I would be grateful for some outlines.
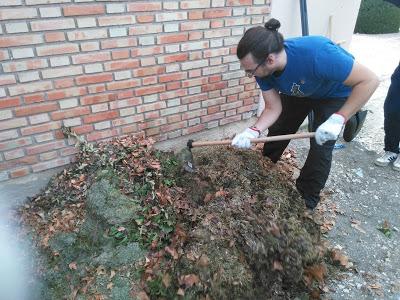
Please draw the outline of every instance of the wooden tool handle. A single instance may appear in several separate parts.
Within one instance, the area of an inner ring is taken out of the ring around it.
[[[251,143],[262,143],[276,141],[288,140],[292,139],[311,138],[315,136],[315,132],[305,132],[303,133],[298,133],[294,134],[282,135],[266,137],[262,138],[250,139]],[[192,147],[210,146],[223,145],[228,145],[232,143],[232,140],[222,140],[218,141],[202,141],[194,142],[192,143]]]

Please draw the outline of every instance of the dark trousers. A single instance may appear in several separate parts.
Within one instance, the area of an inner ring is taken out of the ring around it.
[[[391,84],[388,91],[385,101],[384,106],[384,125],[385,137],[384,141],[385,145],[384,151],[390,151],[395,153],[399,153],[400,131],[400,63],[391,77]]]
[[[341,108],[346,99],[318,99],[300,98],[281,94],[281,97],[283,109],[281,114],[277,121],[269,128],[268,136],[271,136],[295,133],[310,112],[314,111],[314,121],[312,125],[313,131],[333,114]],[[310,138],[310,149],[305,163],[296,182],[296,187],[305,200],[306,206],[311,209],[315,208],[320,199],[320,192],[324,187],[330,172],[332,157],[332,153],[335,141],[329,141],[321,146],[317,144],[314,138]],[[264,144],[263,155],[269,157],[274,163],[279,160],[289,141],[279,141],[275,142],[269,142]]]

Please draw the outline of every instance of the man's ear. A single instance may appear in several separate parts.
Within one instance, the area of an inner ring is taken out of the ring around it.
[[[274,55],[273,54],[269,54],[266,59],[266,63],[267,65],[271,65],[274,64],[276,59]]]

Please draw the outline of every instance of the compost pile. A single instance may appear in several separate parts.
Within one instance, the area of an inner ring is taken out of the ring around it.
[[[319,290],[323,289],[326,270],[324,262],[325,249],[321,244],[319,228],[311,219],[304,217],[303,201],[293,186],[293,172],[297,171],[293,152],[286,152],[282,161],[275,165],[255,151],[242,151],[227,147],[219,147],[196,149],[193,153],[197,170],[193,173],[184,172],[178,155],[153,149],[153,140],[130,136],[92,145],[81,140],[77,143],[80,149],[75,162],[51,180],[48,186],[21,209],[21,217],[41,253],[38,274],[43,284],[40,299],[263,299],[319,298]]]

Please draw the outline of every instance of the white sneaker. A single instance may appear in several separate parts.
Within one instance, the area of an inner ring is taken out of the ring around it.
[[[393,165],[393,169],[397,171],[400,171],[400,157],[399,155],[395,161],[394,161]]]
[[[379,166],[385,166],[389,165],[389,163],[395,160],[398,156],[399,155],[393,152],[387,151],[386,152],[376,159],[374,163]],[[398,162],[399,168],[400,166],[400,161],[399,159],[396,160],[399,160]]]

